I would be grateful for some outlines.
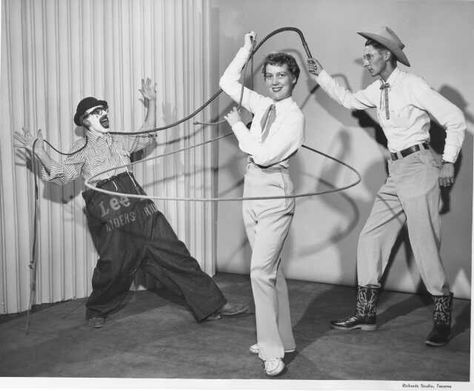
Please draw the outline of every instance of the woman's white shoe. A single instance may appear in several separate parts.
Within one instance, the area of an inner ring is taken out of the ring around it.
[[[275,359],[268,360],[264,362],[265,368],[265,373],[269,376],[276,376],[280,374],[284,369],[285,368],[285,364],[283,363],[282,359],[278,358],[273,358]]]

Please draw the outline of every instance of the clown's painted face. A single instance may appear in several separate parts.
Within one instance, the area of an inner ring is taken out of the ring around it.
[[[109,127],[108,110],[102,106],[95,106],[87,111],[85,116],[83,120],[87,124],[87,128],[101,133],[106,133],[109,131]]]

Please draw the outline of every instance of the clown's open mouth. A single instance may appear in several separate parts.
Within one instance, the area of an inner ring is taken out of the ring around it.
[[[99,120],[101,124],[104,128],[108,128],[109,126],[109,120],[107,115],[104,115],[104,116],[99,119],[101,120]]]

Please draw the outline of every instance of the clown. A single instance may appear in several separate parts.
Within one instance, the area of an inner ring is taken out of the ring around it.
[[[99,256],[92,278],[92,292],[86,303],[86,318],[90,327],[99,328],[104,325],[106,317],[121,308],[137,270],[142,269],[164,285],[182,295],[197,321],[219,319],[223,316],[234,316],[247,311],[247,305],[229,304],[211,277],[202,271],[198,263],[190,254],[184,243],[180,241],[165,217],[151,200],[109,195],[91,189],[82,192],[90,232]],[[109,130],[108,105],[106,101],[87,96],[78,103],[73,123],[86,129],[86,137],[75,142],[68,157],[62,162],[54,161],[44,149],[41,131],[34,137],[26,130],[22,133],[16,132],[15,137],[21,146],[31,151],[36,142],[34,155],[41,163],[40,175],[43,180],[63,184],[82,176],[86,180],[92,179],[95,187],[117,192],[146,195],[126,166],[131,162],[130,155],[153,143],[154,137],[137,135],[110,135]],[[140,91],[147,111],[144,123],[140,130],[154,130],[156,123],[156,91],[150,80],[143,81]]]

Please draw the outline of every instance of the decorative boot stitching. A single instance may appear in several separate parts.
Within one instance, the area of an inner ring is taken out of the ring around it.
[[[452,294],[448,295],[442,296],[433,296],[434,302],[433,319],[435,324],[446,325],[450,325],[451,321],[452,301]]]

